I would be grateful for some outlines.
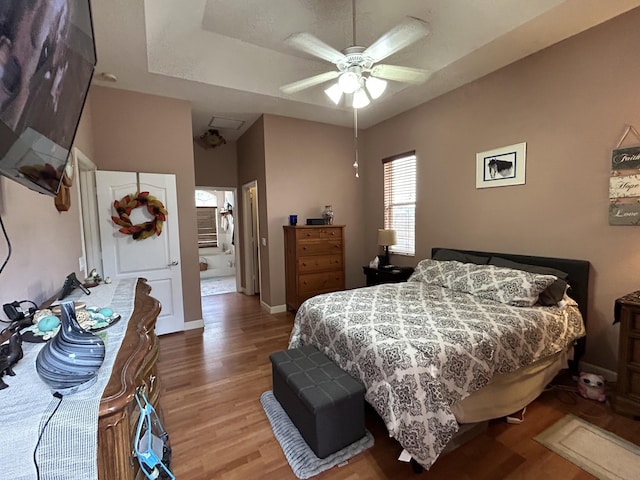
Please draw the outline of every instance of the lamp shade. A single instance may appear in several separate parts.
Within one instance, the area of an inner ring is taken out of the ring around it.
[[[343,93],[338,83],[334,83],[330,88],[325,89],[325,94],[337,105],[338,105],[342,97]]]
[[[381,79],[374,77],[369,76],[365,81],[365,85],[372,99],[376,99],[380,97],[385,90],[387,85],[387,82]]]
[[[392,229],[378,229],[378,245],[384,246],[395,245],[397,242],[397,238],[396,231]]]
[[[358,72],[350,71],[346,71],[339,76],[338,83],[341,89],[345,93],[350,94],[354,92],[360,88],[360,77]]]
[[[355,109],[366,107],[370,102],[370,101],[364,89],[365,88],[359,88],[353,95],[352,103],[352,107]]]

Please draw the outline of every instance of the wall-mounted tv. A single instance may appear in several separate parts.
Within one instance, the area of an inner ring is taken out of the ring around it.
[[[89,0],[0,0],[0,173],[38,192],[55,196],[59,188],[80,118],[96,62],[96,55],[90,5]]]

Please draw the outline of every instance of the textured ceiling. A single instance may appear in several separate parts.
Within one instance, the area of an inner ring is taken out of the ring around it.
[[[133,2],[128,0],[92,1],[98,59],[97,72],[108,71],[118,76],[118,83],[95,82],[103,85],[191,100],[194,136],[205,130],[212,116],[245,121],[240,129],[220,129],[227,140],[234,140],[263,112],[347,126],[352,124],[352,112],[344,107],[335,107],[323,94],[324,84],[286,96],[278,89],[282,85],[333,69],[333,65],[290,48],[284,41],[292,33],[309,32],[340,51],[353,44],[352,2],[348,0],[153,0]],[[420,18],[429,23],[430,35],[386,59],[384,63],[423,68],[432,72],[427,82],[417,86],[392,82],[383,96],[358,113],[360,126],[366,128],[637,6],[639,0],[397,0],[360,0],[356,3],[356,43],[366,47],[409,15]]]

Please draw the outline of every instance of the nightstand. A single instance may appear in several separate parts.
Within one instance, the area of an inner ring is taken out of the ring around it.
[[[640,417],[640,290],[615,300],[615,322],[620,322],[617,379],[616,390],[611,405],[614,411],[627,416]]]
[[[414,267],[406,267],[394,266],[390,268],[373,268],[365,266],[363,270],[366,277],[366,285],[371,286],[386,283],[397,283],[406,281],[410,277],[414,270]]]

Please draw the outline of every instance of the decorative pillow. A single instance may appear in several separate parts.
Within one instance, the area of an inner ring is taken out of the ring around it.
[[[566,281],[569,275],[565,272],[549,267],[525,264],[512,261],[498,257],[491,257],[489,264],[501,267],[516,269],[539,274],[556,276],[558,278],[539,295],[539,304],[547,306],[555,306],[563,299],[568,285]]]
[[[453,268],[453,263],[461,263],[459,262],[454,262],[438,261],[430,259],[424,259],[418,263],[412,274],[407,281],[412,282],[421,282],[434,285],[445,286],[446,283],[445,270]]]
[[[457,251],[446,249],[440,249],[435,252],[432,258],[433,260],[446,261],[456,261],[464,263],[471,263],[481,265],[487,264],[491,257],[485,257]]]
[[[503,268],[492,265],[479,265],[454,261],[441,261],[426,259],[419,263],[409,281],[422,281],[429,284],[433,284],[474,295],[483,298],[515,306],[533,306],[538,300],[539,294],[556,280],[556,276],[538,274],[515,269]]]

